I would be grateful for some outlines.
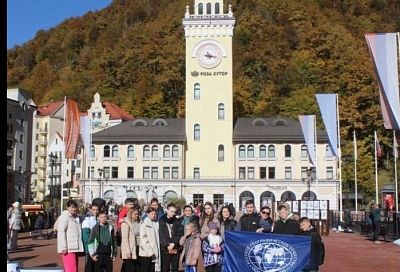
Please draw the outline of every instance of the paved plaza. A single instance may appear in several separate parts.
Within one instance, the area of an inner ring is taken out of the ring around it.
[[[384,242],[381,244],[374,244],[365,236],[355,233],[336,233],[331,231],[329,236],[323,236],[323,240],[325,244],[326,252],[325,262],[319,271],[323,272],[366,271],[380,272],[378,271],[392,272],[396,272],[400,271],[400,247],[395,245],[391,242]],[[61,256],[56,251],[56,239],[44,240],[33,240],[29,237],[29,233],[21,233],[19,239],[19,249],[15,252],[9,254],[10,261],[22,260],[24,268],[37,267],[62,266]],[[114,263],[114,271],[120,271],[122,261],[118,257]],[[84,257],[79,258],[79,271],[83,271],[84,265]]]

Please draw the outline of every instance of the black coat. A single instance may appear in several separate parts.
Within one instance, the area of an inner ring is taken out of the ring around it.
[[[309,236],[311,236],[311,245],[310,260],[308,264],[304,267],[302,271],[318,270],[319,269],[319,265],[323,263],[325,252],[324,246],[321,239],[320,235],[313,229],[312,230],[301,232],[300,235]]]
[[[295,234],[293,235],[299,234],[300,230],[300,226],[298,221],[296,220],[289,219],[285,221],[285,222],[281,220],[277,220],[274,225],[273,229],[273,233],[282,234]]]
[[[179,231],[179,220],[175,217],[168,219],[166,214],[164,214],[159,220],[159,229],[160,249],[161,253],[166,253],[168,252],[167,248],[171,242],[175,244],[175,248],[179,248],[179,238],[180,240]],[[171,227],[171,232],[172,236],[170,238],[167,222],[173,225]]]
[[[224,230],[227,231],[234,231],[236,229],[237,221],[231,218],[228,219],[222,223],[224,226]]]
[[[236,229],[239,231],[256,232],[257,229],[260,228],[260,224],[259,224],[261,217],[257,214],[253,214],[246,214],[242,215],[237,225]]]

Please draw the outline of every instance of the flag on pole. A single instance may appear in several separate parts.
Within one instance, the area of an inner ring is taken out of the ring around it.
[[[314,165],[312,166],[316,166],[315,138],[315,115],[299,115],[299,119],[303,133],[307,147],[309,156],[312,164]]]
[[[375,132],[375,145],[376,155],[378,158],[382,156],[382,150],[380,146],[376,131]]]
[[[80,121],[79,110],[77,102],[71,99],[67,99],[66,102],[65,130],[65,138],[64,142],[65,144],[65,158],[72,159],[76,158],[77,148],[79,139],[80,131]]]
[[[87,116],[80,116],[80,131],[82,139],[84,145],[84,149],[86,154],[86,156],[89,160],[90,156],[90,121],[89,116],[85,115]]]
[[[354,129],[353,131],[353,135],[354,151],[354,160],[357,160],[358,158],[357,149],[356,138],[356,134]]]
[[[337,156],[339,155],[338,150],[338,135],[337,104],[337,94],[316,94],[316,98],[320,109],[321,114],[328,136],[331,149],[334,155]]]
[[[395,135],[393,138],[393,151],[394,157],[397,161],[398,157],[398,146],[399,146],[397,142]]]

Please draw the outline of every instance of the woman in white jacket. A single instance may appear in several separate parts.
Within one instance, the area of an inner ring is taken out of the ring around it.
[[[64,272],[78,272],[78,253],[83,251],[83,246],[81,234],[81,226],[77,215],[78,207],[76,200],[69,200],[66,205],[68,210],[63,211],[57,221],[57,252],[62,254],[62,257],[64,265]]]
[[[142,272],[157,272],[161,271],[160,249],[159,238],[159,227],[157,219],[156,209],[150,207],[147,211],[148,218],[146,217],[140,227],[140,242],[139,255],[141,260]]]

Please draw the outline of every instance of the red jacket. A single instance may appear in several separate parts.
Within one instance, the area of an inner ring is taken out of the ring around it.
[[[120,229],[121,227],[121,225],[125,217],[127,216],[128,208],[124,206],[120,211],[118,215],[117,225],[117,229]]]

